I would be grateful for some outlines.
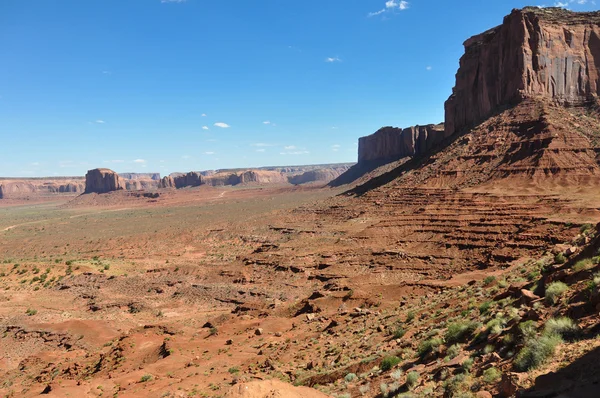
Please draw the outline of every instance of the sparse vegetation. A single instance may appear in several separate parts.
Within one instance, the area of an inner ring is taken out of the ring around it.
[[[551,304],[556,304],[562,295],[568,290],[568,286],[562,282],[553,282],[546,287],[546,291],[545,296],[546,301]]]
[[[456,322],[449,325],[447,331],[445,335],[445,339],[448,344],[452,344],[462,342],[466,339],[472,337],[474,333],[481,325],[481,324],[475,321],[464,321],[462,322]]]
[[[566,317],[561,317],[557,318],[552,318],[547,321],[544,330],[544,334],[549,335],[558,335],[565,339],[569,340],[575,338],[579,332],[579,328],[570,318]]]
[[[517,370],[526,371],[537,368],[547,361],[554,353],[556,348],[562,341],[561,336],[554,334],[544,334],[544,335],[527,339],[524,346],[517,356],[514,363]]]
[[[401,362],[401,359],[396,356],[388,356],[383,359],[380,366],[382,371],[388,371],[394,367]]]

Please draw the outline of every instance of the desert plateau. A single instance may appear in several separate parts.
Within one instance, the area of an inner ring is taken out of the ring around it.
[[[355,161],[286,166],[244,167],[160,174],[145,159],[90,165],[85,175],[44,177],[0,177],[0,397],[136,397],[289,398],[487,397],[585,398],[600,397],[600,11],[571,11],[561,7],[524,7],[513,9],[491,29],[466,39],[451,94],[444,104],[444,122],[405,127],[386,126],[360,137],[351,149]],[[409,10],[418,4],[391,1],[368,20]],[[309,150],[281,144],[280,155],[307,155]],[[266,157],[276,144],[249,144],[252,151]],[[165,6],[184,7],[191,2],[170,0]],[[333,57],[325,63],[342,65],[351,62]],[[232,130],[218,121],[210,129]],[[344,146],[326,145],[336,155]],[[224,132],[208,143],[228,139]]]

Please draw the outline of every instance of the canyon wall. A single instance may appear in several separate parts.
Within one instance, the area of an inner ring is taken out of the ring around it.
[[[83,178],[73,178],[72,180],[56,179],[39,180],[37,179],[0,179],[0,199],[29,197],[34,196],[48,196],[58,194],[71,194],[82,193],[86,187]]]
[[[445,104],[445,127],[447,136],[473,126],[507,106],[513,105],[526,98],[539,98],[566,105],[583,105],[595,101],[600,91],[600,13],[577,13],[558,8],[545,8],[530,7],[520,10],[514,10],[504,20],[502,25],[470,38],[464,43],[465,53],[460,60],[460,64],[452,94]]]

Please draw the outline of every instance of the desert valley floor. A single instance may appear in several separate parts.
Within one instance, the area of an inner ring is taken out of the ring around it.
[[[317,186],[298,187],[195,188],[164,192],[156,199],[124,191],[34,202],[3,201],[0,211],[0,379],[2,396],[108,396],[131,397],[237,396],[235,387],[253,381],[294,383],[276,387],[303,396],[350,396],[379,396],[388,390],[438,396],[461,374],[470,357],[469,389],[497,394],[508,388],[558,391],[551,381],[536,377],[558,369],[566,361],[573,366],[598,367],[598,361],[584,359],[600,345],[600,340],[591,337],[577,340],[536,371],[513,373],[517,319],[539,322],[567,312],[588,336],[594,335],[599,315],[589,301],[577,297],[597,267],[596,263],[574,271],[571,262],[597,245],[594,226],[600,219],[600,201],[594,187],[556,189],[546,195],[516,184],[475,189],[399,188],[392,183],[361,192]],[[548,305],[535,295],[521,296],[522,289],[534,289],[539,279],[562,278],[573,288],[559,305]],[[468,339],[449,338],[445,329],[460,319],[477,325],[469,332],[483,335],[466,345]],[[552,265],[557,252],[571,254],[566,265]],[[573,390],[568,373],[560,380]],[[446,342],[426,345],[445,334]],[[580,380],[576,388],[594,386]]]

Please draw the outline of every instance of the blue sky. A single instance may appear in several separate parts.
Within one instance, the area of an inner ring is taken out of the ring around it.
[[[504,14],[526,5],[556,5],[549,1],[475,0],[456,2],[444,0],[312,0],[300,1],[278,0],[54,0],[1,0],[0,5],[0,47],[4,50],[0,67],[0,176],[83,175],[89,168],[108,167],[120,172],[170,172],[221,168],[347,162],[356,160],[357,139],[386,125],[401,126],[443,122],[443,103],[450,93],[465,39],[501,23]],[[566,0],[563,5],[575,10],[596,9],[592,1]]]

